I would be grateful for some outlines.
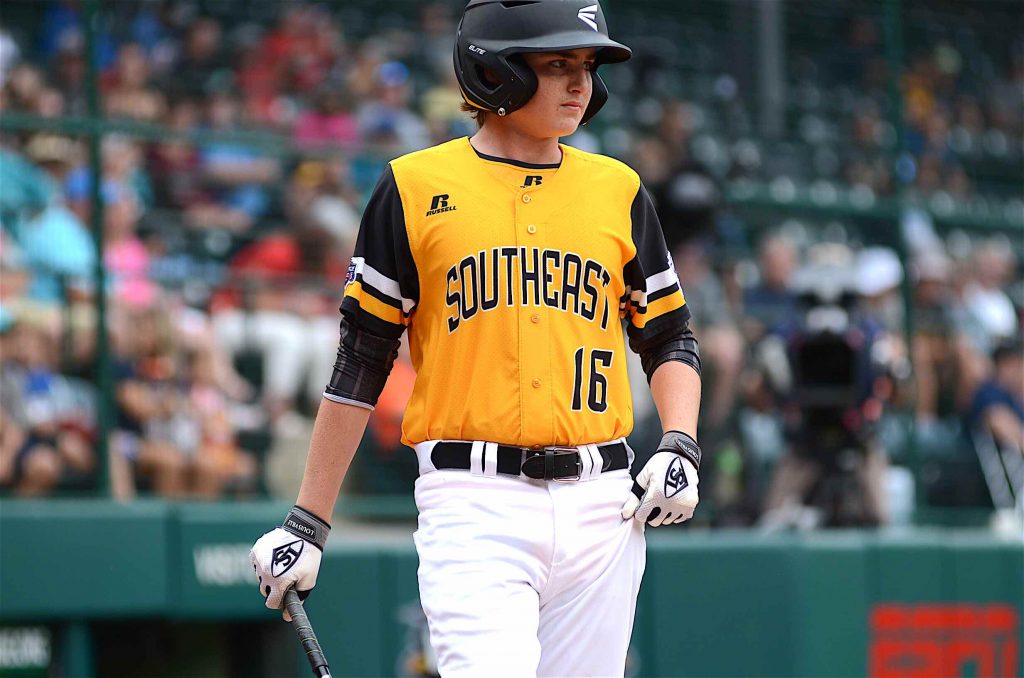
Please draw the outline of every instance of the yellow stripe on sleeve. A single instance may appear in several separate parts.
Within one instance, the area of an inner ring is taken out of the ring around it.
[[[647,306],[646,311],[644,314],[636,313],[632,315],[631,321],[634,326],[642,329],[647,322],[680,308],[684,306],[686,302],[683,293],[677,290],[668,296],[658,299]]]
[[[354,281],[348,285],[345,291],[345,296],[354,298],[359,304],[360,308],[386,322],[398,325],[404,325],[408,324],[401,310],[379,300],[364,290],[359,281]]]

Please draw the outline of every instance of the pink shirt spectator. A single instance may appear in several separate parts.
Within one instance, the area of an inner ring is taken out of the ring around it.
[[[359,140],[359,132],[358,125],[354,117],[347,113],[325,114],[315,110],[311,110],[301,115],[296,122],[294,134],[296,142],[306,148],[324,145],[349,146],[353,145]]]
[[[139,308],[151,307],[155,304],[157,297],[157,287],[148,278],[150,258],[145,246],[137,238],[129,238],[107,245],[103,261],[112,275],[112,288],[116,299],[132,307]]]

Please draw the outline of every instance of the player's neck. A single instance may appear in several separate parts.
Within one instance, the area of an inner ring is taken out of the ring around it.
[[[472,145],[477,151],[486,155],[533,164],[557,164],[562,160],[562,154],[557,137],[537,137],[524,133],[509,125],[503,125],[498,121],[488,121],[470,140]]]

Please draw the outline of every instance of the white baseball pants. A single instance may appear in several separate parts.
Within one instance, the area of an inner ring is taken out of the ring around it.
[[[427,472],[416,480],[415,495],[419,516],[415,540],[420,562],[418,572],[420,595],[441,676],[448,678],[467,676],[623,676],[636,602],[646,560],[643,525],[635,520],[624,521],[619,513],[633,483],[626,469],[607,473],[587,482],[560,483],[528,480],[507,476],[483,476],[456,469]]]

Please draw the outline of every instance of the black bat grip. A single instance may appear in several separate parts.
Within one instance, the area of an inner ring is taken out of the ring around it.
[[[291,618],[291,623],[298,636],[305,651],[313,673],[318,678],[331,678],[328,664],[297,592],[293,589],[289,589],[284,595],[284,604]]]

